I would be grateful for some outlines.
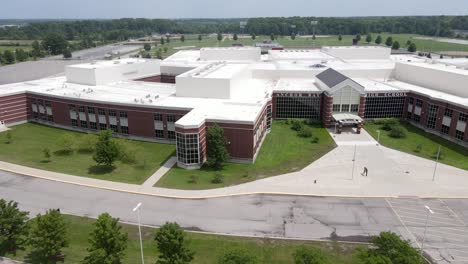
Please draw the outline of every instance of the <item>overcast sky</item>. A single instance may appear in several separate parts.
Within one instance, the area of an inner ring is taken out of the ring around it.
[[[157,18],[223,18],[269,16],[381,16],[404,15],[468,15],[468,0],[325,0],[2,0],[1,6],[0,19],[15,18],[23,19],[30,18],[111,18],[134,17]]]

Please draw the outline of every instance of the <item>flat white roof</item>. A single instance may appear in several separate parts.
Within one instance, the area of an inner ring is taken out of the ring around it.
[[[103,60],[95,61],[90,63],[86,63],[71,65],[70,65],[66,67],[77,68],[96,69],[101,68],[105,68],[118,67],[119,65],[126,64],[132,64],[145,63],[147,60],[139,58],[123,58],[125,59],[111,60]]]
[[[275,88],[274,89],[275,92],[321,92],[321,90],[316,86],[316,82],[315,78],[307,78],[302,79],[298,78],[283,78],[278,81],[278,82]]]
[[[392,92],[403,91],[403,89],[388,84],[388,83],[380,81],[362,78],[353,78],[353,80],[360,84],[360,85],[364,87],[366,93],[367,92]]]

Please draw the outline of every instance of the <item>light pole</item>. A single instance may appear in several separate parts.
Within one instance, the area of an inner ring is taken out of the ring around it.
[[[432,181],[435,181],[436,170],[437,168],[439,158],[441,149],[441,146],[439,145],[436,159],[435,166],[434,168]]]
[[[378,141],[377,145],[381,144],[380,143],[380,132],[382,131],[379,130],[376,131],[378,134],[377,142]]]
[[[423,257],[423,249],[426,237],[426,234],[428,222],[429,216],[430,214],[434,214],[434,211],[431,210],[429,206],[425,205],[425,209],[427,210],[427,214],[426,217],[424,233],[423,238],[421,245],[420,252],[421,257]]]
[[[143,251],[142,238],[141,231],[140,208],[142,204],[141,202],[136,205],[136,206],[133,210],[133,212],[137,211],[138,219],[138,223],[139,237],[140,241],[141,255],[141,260],[142,264],[144,264],[144,258]]]
[[[353,161],[352,174],[352,180],[354,180],[354,173],[355,167],[356,153],[356,149],[357,145],[355,145],[354,148],[353,160],[351,161]]]

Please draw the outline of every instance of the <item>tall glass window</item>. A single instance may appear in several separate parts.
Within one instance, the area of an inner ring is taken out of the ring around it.
[[[379,118],[399,118],[403,117],[403,113],[405,101],[405,97],[367,97],[365,107],[365,115],[364,115],[366,119]]]
[[[360,96],[359,92],[355,90],[352,87],[348,86],[336,91],[333,95],[333,112],[357,112],[357,110],[355,106],[359,106],[360,100]]]
[[[320,119],[320,97],[301,97],[287,96],[283,97],[281,96],[276,97],[275,112],[276,118],[282,119],[291,118],[295,118]]]
[[[438,106],[434,105],[429,105],[427,117],[426,122],[426,127],[431,128],[429,129],[434,129],[436,125],[437,116]]]
[[[199,138],[199,134],[188,134],[176,133],[176,144],[178,161],[188,165],[193,164],[200,164]]]

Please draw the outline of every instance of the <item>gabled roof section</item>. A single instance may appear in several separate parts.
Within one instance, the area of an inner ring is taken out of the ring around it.
[[[328,88],[332,88],[350,78],[348,78],[348,77],[331,68],[328,68],[328,69],[324,71],[317,75],[316,76],[317,80],[318,79],[325,84]]]

